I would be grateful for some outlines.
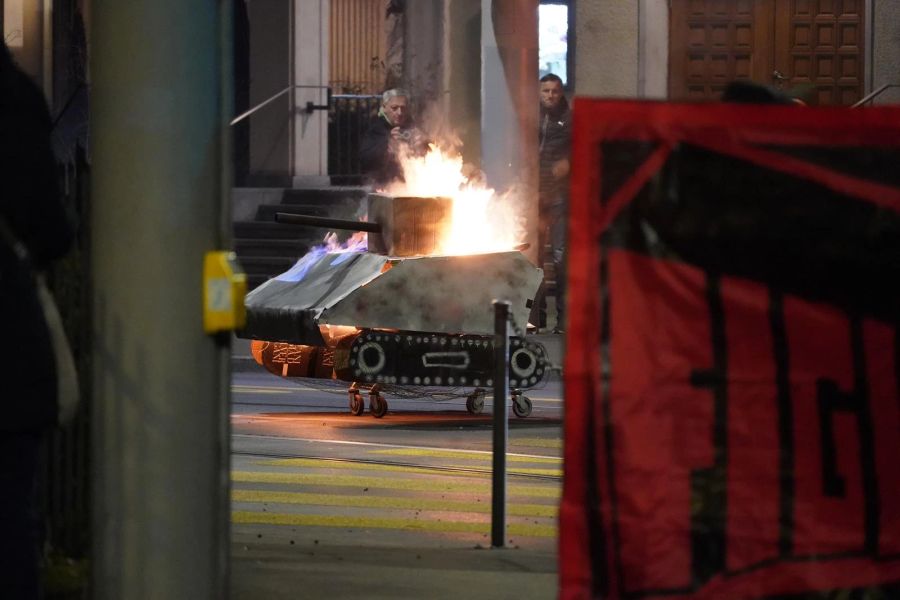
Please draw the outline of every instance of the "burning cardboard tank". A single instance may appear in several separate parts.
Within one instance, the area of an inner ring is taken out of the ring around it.
[[[467,255],[441,255],[441,236],[453,209],[451,198],[394,197],[371,193],[368,199],[369,223],[280,214],[279,222],[368,232],[368,251],[312,252],[300,259],[294,267],[251,292],[246,298],[247,324],[242,336],[252,338],[253,357],[272,373],[288,377],[312,377],[343,380],[352,383],[348,391],[352,414],[364,413],[361,386],[370,388],[370,413],[379,418],[387,412],[387,403],[381,392],[387,386],[445,386],[474,389],[468,397],[467,408],[472,414],[482,411],[486,387],[493,386],[493,299],[509,300],[511,315],[519,331],[524,330],[531,304],[542,278],[542,271],[531,264],[519,250]],[[514,413],[521,418],[531,413],[531,401],[520,392],[542,382],[547,372],[544,347],[516,336],[510,340],[510,382]]]

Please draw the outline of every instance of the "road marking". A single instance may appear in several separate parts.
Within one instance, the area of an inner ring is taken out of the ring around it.
[[[443,492],[458,493],[488,492],[491,488],[490,482],[460,481],[447,481],[451,477],[445,476],[438,480],[432,478],[424,479],[401,479],[325,474],[268,472],[232,471],[231,476],[233,481],[245,483],[271,483],[305,485],[315,485],[331,487],[352,487],[376,489],[388,489],[439,493]],[[509,496],[559,499],[561,490],[557,484],[544,486],[526,485],[511,485],[507,487]]]
[[[233,392],[246,393],[288,393],[298,391],[324,391],[316,388],[301,386],[294,387],[272,386],[262,386],[242,385],[238,384],[231,387]]]
[[[340,496],[333,494],[325,494],[235,489],[231,494],[232,502],[311,505],[370,508],[382,508],[403,510],[490,513],[492,509],[491,502],[436,500],[438,499],[376,496]],[[558,510],[556,505],[509,503],[507,507],[507,513],[516,516],[557,518]]]
[[[545,448],[563,449],[563,442],[561,439],[541,438],[510,438],[508,442],[512,445],[518,445]]]
[[[273,513],[260,513],[235,510],[232,514],[232,522],[239,524],[260,524],[354,528],[370,528],[467,533],[490,533],[491,523],[403,519],[356,517],[348,516],[312,515]],[[517,523],[508,523],[507,528],[508,535],[535,537],[554,537],[558,534],[555,526]]]
[[[558,403],[563,403],[564,399],[547,397],[541,396],[533,396],[527,393],[527,390],[522,390],[526,393],[524,395],[533,401],[541,402]]]
[[[284,441],[296,441],[312,443],[321,443],[388,448],[416,449],[442,451],[447,449],[445,448],[396,444],[332,439],[290,437],[284,436],[274,436],[251,434],[232,434],[233,438],[244,437],[242,438],[265,439]],[[518,453],[507,453],[507,457],[526,457],[534,459],[556,459],[559,457],[544,455],[538,455]],[[473,450],[465,449],[454,449],[455,452],[466,453],[476,455],[492,455],[492,451]]]
[[[426,449],[412,449],[403,448],[399,449],[395,449],[373,450],[372,454],[400,456],[423,456],[430,457],[486,461],[490,461],[492,457],[491,453],[475,455],[467,452],[452,450]],[[563,461],[561,457],[530,457],[508,454],[508,460],[511,462],[529,462],[551,464],[559,464]]]
[[[252,464],[263,466],[286,467],[300,467],[330,469],[361,470],[414,473],[437,473],[446,474],[446,469],[451,468],[471,469],[471,465],[394,465],[359,462],[346,462],[312,458],[291,458],[256,461]],[[523,468],[514,467],[507,469],[507,475],[538,475],[562,477],[562,469]],[[467,472],[461,471],[452,476],[471,477],[490,477],[490,473]]]

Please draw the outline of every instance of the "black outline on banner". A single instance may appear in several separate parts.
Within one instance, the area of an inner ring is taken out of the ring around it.
[[[779,520],[779,556],[783,558],[790,557],[793,551],[794,474],[794,445],[793,432],[794,428],[793,411],[789,379],[789,356],[784,315],[784,297],[782,291],[769,289],[769,317],[776,371],[776,377],[779,447],[780,513]]]
[[[614,580],[610,573],[609,546],[605,534],[598,545],[601,551],[593,557],[592,564],[602,563],[599,582],[595,575],[592,579],[592,593],[597,597],[606,597],[614,591],[610,588],[614,584],[621,586],[623,579],[622,563],[617,550],[620,538],[618,523],[618,502],[615,485],[614,448],[611,409],[611,379],[607,376],[612,372],[610,343],[611,335],[611,297],[609,285],[609,266],[607,241],[602,233],[596,241],[600,249],[598,281],[599,285],[601,320],[600,343],[600,396],[602,420],[592,410],[590,419],[591,433],[602,435],[606,460],[606,484],[608,488],[610,511],[609,535],[612,541],[615,575]],[[592,444],[594,467],[595,490],[602,477],[597,464],[597,447]],[[604,151],[601,143],[597,148],[599,170],[603,170]],[[600,205],[604,210],[608,209],[609,200],[601,189],[600,194]],[[603,514],[599,513],[599,520],[603,524]],[[599,506],[589,511],[596,513]]]
[[[842,392],[834,380],[826,378],[821,378],[816,381],[816,391],[820,437],[822,482],[822,494],[827,497],[846,498],[846,480],[838,471],[837,460],[837,447],[834,429],[834,415],[838,412],[850,413],[856,416],[858,399],[852,394]]]
[[[789,354],[784,316],[784,297],[780,291],[769,289],[769,316],[776,372],[779,432],[780,512],[779,556],[757,562],[735,570],[727,568],[724,561],[727,541],[725,537],[725,498],[721,499],[722,513],[704,524],[714,523],[715,539],[713,545],[722,548],[718,569],[697,569],[696,545],[692,542],[692,585],[686,587],[633,590],[625,589],[621,556],[618,551],[618,514],[616,502],[611,503],[614,557],[621,597],[628,598],[660,597],[698,592],[714,576],[735,577],[784,563],[812,562],[826,564],[829,560],[863,558],[879,562],[896,561],[900,554],[878,555],[878,517],[879,499],[874,460],[873,429],[867,386],[862,319],[849,317],[853,362],[854,392],[836,405],[830,399],[829,418],[833,409],[850,411],[858,417],[860,444],[860,468],[864,483],[862,491],[865,509],[865,543],[859,550],[810,555],[793,555],[794,514],[794,458],[793,411],[789,379]],[[709,370],[696,370],[691,375],[691,385],[711,388],[715,404],[713,429],[714,465],[710,468],[692,472],[692,483],[701,482],[705,471],[707,477],[721,465],[723,478],[727,467],[727,389],[724,375],[727,371],[727,352],[724,317],[718,275],[707,274],[706,294],[710,317],[714,367]],[[606,271],[600,270],[603,289],[604,334],[600,337],[604,347],[601,351],[604,368],[611,368],[612,357],[609,353],[609,307],[611,303]],[[609,485],[613,491],[615,482],[611,421],[611,396],[606,392],[603,399],[604,412],[607,416],[605,427]],[[900,383],[900,333],[894,326],[895,376]],[[602,269],[608,269],[607,244],[602,244]],[[823,379],[825,387],[837,389],[833,382]],[[889,582],[881,582],[878,586],[894,585]],[[823,452],[823,469],[827,468]],[[695,481],[698,472],[702,477]]]
[[[615,489],[614,467],[612,463],[613,449],[613,434],[611,426],[611,403],[610,382],[604,374],[611,372],[611,357],[609,342],[611,336],[610,315],[610,302],[608,280],[609,265],[605,245],[601,242],[600,274],[601,314],[600,352],[601,356],[601,412],[603,416],[602,423],[595,411],[595,403],[590,402],[588,426],[592,429],[590,438],[594,437],[600,431],[606,446],[604,452],[607,458],[607,483],[610,496],[611,520],[611,534],[614,546],[618,544],[619,540],[617,504]],[[609,595],[611,579],[609,575],[606,536],[603,532],[603,516],[599,512],[599,504],[594,508],[589,508],[588,523],[595,519],[600,523],[600,540],[591,539],[592,558],[591,563],[595,568],[599,567],[592,579],[592,593],[599,598]],[[592,438],[588,443],[590,464],[593,468],[589,473],[589,489],[597,491],[601,476],[597,462],[598,454]],[[622,582],[621,560],[616,552],[616,581]]]
[[[876,453],[874,445],[874,431],[868,386],[868,373],[865,356],[864,337],[862,319],[857,316],[851,316],[850,321],[851,344],[854,375],[854,396],[858,403],[856,409],[859,441],[861,484],[864,502],[864,551],[869,555],[877,557],[878,553],[880,512],[880,500],[878,490],[878,481],[876,465]]]
[[[712,393],[713,413],[713,426],[711,443],[713,447],[713,464],[706,468],[694,470],[691,474],[691,498],[704,494],[701,504],[705,509],[703,514],[691,514],[691,556],[692,584],[696,587],[708,581],[715,575],[725,570],[726,546],[727,482],[727,412],[728,393],[726,379],[728,368],[724,309],[721,296],[721,277],[714,273],[706,273],[706,299],[710,323],[710,338],[713,366],[707,371],[696,370],[691,375],[691,386],[708,389]]]

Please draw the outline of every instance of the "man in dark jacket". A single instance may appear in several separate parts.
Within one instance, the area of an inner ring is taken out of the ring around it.
[[[40,597],[38,562],[40,524],[37,517],[36,483],[41,436],[56,423],[58,409],[54,358],[48,330],[36,292],[33,268],[41,268],[67,251],[73,240],[73,231],[59,195],[56,170],[50,142],[51,120],[42,92],[14,63],[6,45],[0,42],[0,219],[6,229],[26,247],[32,264],[25,264],[15,253],[7,236],[0,235],[0,317],[3,321],[3,341],[0,345],[0,402],[3,417],[0,421],[0,587],[3,597],[30,599]]]
[[[368,183],[376,187],[381,187],[393,181],[403,181],[403,174],[399,159],[403,152],[409,152],[415,155],[423,153],[425,144],[422,134],[413,124],[409,111],[409,94],[401,89],[390,89],[383,93],[381,106],[377,119],[366,131],[361,142],[360,151],[361,168]]]
[[[571,140],[571,112],[563,92],[562,80],[551,72],[540,79],[539,180],[540,246],[542,251],[549,243],[550,249],[550,260],[554,265],[556,284],[556,303],[557,321],[555,330],[562,331],[564,327],[565,287],[565,242],[570,164],[569,159]],[[544,305],[542,297],[537,304]]]

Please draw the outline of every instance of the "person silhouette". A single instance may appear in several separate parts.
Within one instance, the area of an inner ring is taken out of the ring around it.
[[[0,347],[0,380],[3,391],[0,395],[3,417],[0,421],[0,584],[4,597],[30,600],[42,596],[39,568],[41,522],[39,518],[36,487],[42,438],[57,421],[57,398],[55,360],[48,329],[35,284],[36,271],[68,252],[74,238],[74,230],[59,193],[56,165],[51,147],[51,118],[41,90],[17,66],[4,42],[0,47],[0,313],[4,320],[4,340]]]

